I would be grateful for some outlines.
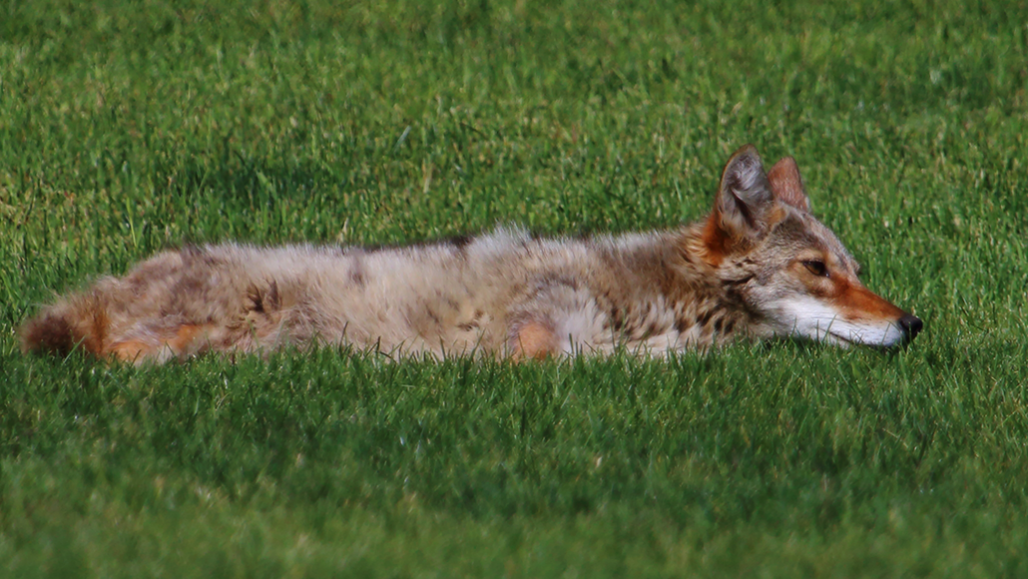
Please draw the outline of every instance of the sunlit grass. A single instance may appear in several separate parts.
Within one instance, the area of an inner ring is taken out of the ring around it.
[[[500,3],[334,3],[11,2],[0,9],[0,490],[0,574],[16,576],[354,576],[1018,576],[1025,575],[1026,392],[1028,265],[1026,260],[1028,13],[1017,3],[890,5],[868,2],[771,8],[762,3]],[[76,353],[66,359],[27,357],[18,352],[16,325],[54,296],[172,245],[233,239],[255,242],[396,243],[488,229],[498,222],[518,222],[544,234],[665,228],[703,216],[728,153],[748,141],[771,162],[788,153],[797,158],[817,212],[863,263],[868,286],[925,319],[926,331],[903,351],[840,350],[805,344],[744,345],[657,362],[615,358],[521,364],[463,360],[391,362],[334,348],[229,361],[215,357],[142,369],[97,363]]]

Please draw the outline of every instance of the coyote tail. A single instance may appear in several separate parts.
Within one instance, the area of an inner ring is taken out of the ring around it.
[[[23,325],[20,332],[21,344],[23,352],[37,352],[65,355],[79,347],[98,356],[105,355],[109,322],[106,309],[99,296],[92,294],[74,296],[49,307]]]

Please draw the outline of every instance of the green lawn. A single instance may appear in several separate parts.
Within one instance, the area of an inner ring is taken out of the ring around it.
[[[33,0],[0,7],[0,577],[912,577],[1028,576],[1028,248],[1028,5],[1021,2],[803,2],[775,7],[762,1],[498,3],[210,1]],[[888,353],[793,343],[743,345],[656,362],[616,358],[522,364],[463,360],[393,362],[332,348],[229,361],[217,357],[139,369],[85,359],[25,357],[18,349],[16,327],[44,302],[168,246],[204,241],[398,243],[487,229],[497,222],[517,222],[544,233],[630,230],[670,226],[700,218],[711,205],[719,172],[731,150],[754,142],[770,163],[788,153],[798,158],[816,211],[864,265],[867,285],[925,320],[926,329],[908,349]]]

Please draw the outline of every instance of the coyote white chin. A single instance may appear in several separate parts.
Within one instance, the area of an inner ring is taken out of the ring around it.
[[[916,336],[923,322],[865,288],[856,277],[860,268],[833,233],[813,216],[795,160],[786,156],[766,173],[755,148],[747,144],[726,163],[712,213],[698,223],[670,230],[584,238],[536,238],[519,229],[501,228],[479,237],[397,248],[332,247],[303,245],[269,248],[235,244],[210,245],[163,252],[143,262],[122,278],[104,277],[87,290],[63,297],[22,326],[23,349],[64,353],[80,348],[96,355],[136,363],[159,362],[211,352],[267,352],[287,345],[342,344],[399,355],[469,355],[526,358],[622,351],[641,356],[658,356],[688,348],[705,348],[738,339],[801,337],[841,345],[895,346]]]

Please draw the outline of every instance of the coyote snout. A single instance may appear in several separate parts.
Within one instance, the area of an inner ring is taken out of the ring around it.
[[[839,345],[892,346],[913,338],[922,328],[921,321],[868,290],[858,279],[859,266],[833,233],[814,217],[795,161],[787,156],[766,172],[752,145],[737,150],[725,167],[711,215],[697,223],[668,230],[575,239],[534,237],[517,228],[502,228],[475,238],[410,247],[382,248],[293,246],[268,248],[229,244],[185,248],[156,255],[120,278],[103,278],[86,291],[65,296],[22,327],[24,349],[64,352],[80,348],[98,355],[139,363],[189,357],[205,352],[269,351],[286,345],[345,344],[397,354],[467,354],[535,358],[564,354],[626,352],[641,355],[660,355],[687,348],[706,348],[739,339],[801,337]]]
[[[784,297],[775,303],[782,320],[792,329],[786,333],[794,336],[810,338],[845,347],[851,344],[857,344],[886,347],[894,346],[913,339],[923,327],[922,321],[915,316],[907,313],[866,289],[857,282],[845,290],[838,300],[823,301],[813,297],[803,296]],[[844,279],[838,284],[848,284]]]

